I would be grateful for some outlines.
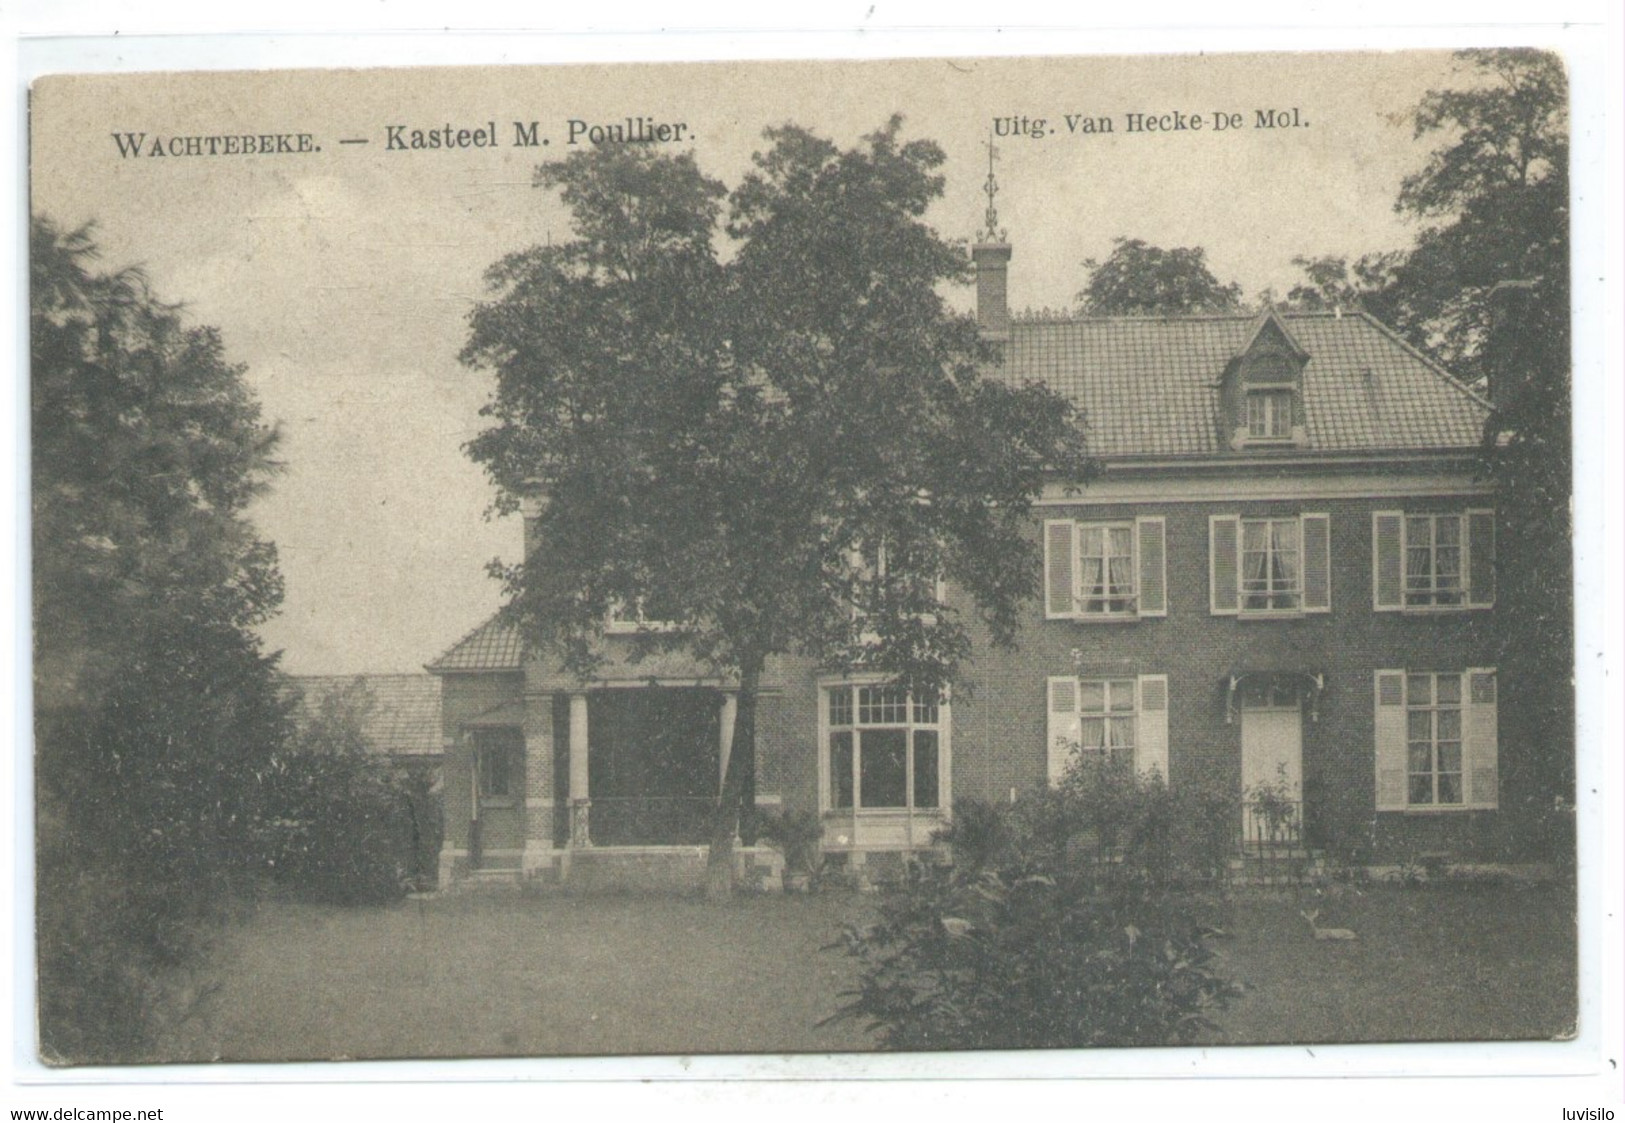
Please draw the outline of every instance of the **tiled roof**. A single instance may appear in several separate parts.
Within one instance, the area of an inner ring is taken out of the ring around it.
[[[376,751],[393,755],[433,755],[442,752],[441,701],[441,682],[431,674],[363,674],[346,676],[288,676],[286,681],[290,693],[296,696],[295,720],[308,721],[318,713],[323,701],[331,694],[362,683],[371,702],[363,718],[363,732],[370,746]]]
[[[522,665],[522,650],[518,630],[502,622],[499,616],[493,616],[465,636],[425,668],[433,674],[464,671],[520,670]]]
[[[1153,316],[1016,320],[1011,323],[1005,362],[995,375],[1011,382],[1042,381],[1086,412],[1092,452],[1098,456],[1171,456],[1217,454],[1229,450],[1221,422],[1219,386],[1224,370],[1259,326],[1256,314],[1170,317]],[[1302,374],[1309,450],[1337,452],[1477,448],[1489,407],[1485,402],[1363,313],[1281,313],[1280,317],[1309,358]]]

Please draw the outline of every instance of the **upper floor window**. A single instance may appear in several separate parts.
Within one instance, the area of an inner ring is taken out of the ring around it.
[[[934,609],[948,598],[946,582],[941,576],[930,576],[930,567],[918,564],[894,546],[884,543],[877,545],[867,545],[847,551],[852,582],[849,607],[860,643],[872,643],[878,639],[878,633],[868,625],[869,617],[884,611],[887,603],[930,626],[936,619]]]
[[[617,601],[611,607],[605,630],[610,634],[623,634],[641,632],[670,631],[676,628],[676,624],[669,620],[651,617],[648,613],[645,600],[640,597],[629,603]]]
[[[1132,520],[1098,521],[1048,520],[1045,525],[1046,617],[1054,619],[1107,620],[1166,615],[1165,523],[1162,517],[1144,517]]]
[[[1291,439],[1293,432],[1293,390],[1286,388],[1252,389],[1247,392],[1246,407],[1247,437],[1249,441],[1282,441]]]
[[[1078,530],[1079,587],[1077,609],[1084,614],[1130,613],[1136,610],[1136,582],[1134,572],[1134,525],[1130,523],[1116,524],[1080,524]]]
[[[1463,544],[1462,517],[1458,515],[1407,515],[1406,520],[1405,601],[1408,606],[1455,606],[1463,603],[1465,596],[1462,567]]]
[[[1330,542],[1329,515],[1309,514],[1261,517],[1219,516],[1210,517],[1210,601],[1213,614],[1248,616],[1277,616],[1330,611]]]
[[[1301,609],[1303,590],[1298,518],[1281,519],[1251,519],[1242,521],[1241,611],[1297,611]]]
[[[1494,602],[1494,512],[1487,510],[1442,513],[1375,512],[1373,516],[1373,603],[1378,611],[1424,611],[1490,607]]]

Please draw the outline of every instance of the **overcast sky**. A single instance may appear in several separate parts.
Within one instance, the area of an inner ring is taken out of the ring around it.
[[[162,298],[185,302],[194,321],[217,326],[283,436],[284,473],[251,514],[280,550],[287,602],[264,635],[294,673],[415,671],[497,608],[501,596],[484,563],[518,555],[518,520],[483,517],[493,492],[460,446],[478,431],[490,379],[456,362],[485,267],[504,253],[568,233],[568,215],[530,180],[538,161],[569,152],[569,120],[612,125],[632,116],[685,126],[684,143],[708,174],[736,184],[767,126],[793,120],[847,145],[901,111],[907,136],[932,138],[947,150],[947,194],[928,217],[946,237],[970,238],[982,222],[987,137],[996,119],[1043,119],[1046,136],[998,140],[998,215],[1014,248],[1010,286],[1014,307],[1067,307],[1083,281],[1082,260],[1107,256],[1115,235],[1206,248],[1213,272],[1255,297],[1267,286],[1282,294],[1298,279],[1291,257],[1403,248],[1417,231],[1392,211],[1400,180],[1423,164],[1432,141],[1414,141],[1409,113],[1426,90],[1459,81],[1448,54],[1418,53],[873,63],[281,72],[50,79],[35,86],[31,122],[33,208],[67,226],[94,219],[107,265],[143,264]],[[274,155],[123,157],[114,133],[170,143],[174,137],[308,133],[315,152]],[[390,152],[387,127],[479,129],[494,121],[499,147]],[[1202,129],[1128,132],[1128,114],[1170,115],[1200,116]],[[1112,120],[1111,135],[1069,133],[1065,115]],[[548,148],[514,147],[514,121],[535,122]],[[1295,111],[1299,127],[1256,128],[1257,110]],[[1214,113],[1239,114],[1240,127],[1215,132]]]

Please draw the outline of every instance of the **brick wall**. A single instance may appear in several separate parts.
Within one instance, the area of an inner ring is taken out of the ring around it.
[[[1167,674],[1169,678],[1169,780],[1174,785],[1198,784],[1237,794],[1240,790],[1241,723],[1226,724],[1226,681],[1233,670],[1309,671],[1327,676],[1317,721],[1303,720],[1304,799],[1314,807],[1310,828],[1323,846],[1351,856],[1390,857],[1414,850],[1448,849],[1500,856],[1504,841],[1499,812],[1375,813],[1373,673],[1378,667],[1450,671],[1494,665],[1493,611],[1409,615],[1371,611],[1372,509],[1459,511],[1466,505],[1459,497],[1434,499],[1105,505],[1044,508],[1042,517],[1111,520],[1158,514],[1167,520],[1168,616],[1125,623],[1088,623],[1045,619],[1035,604],[1014,652],[992,650],[986,635],[976,635],[975,662],[966,669],[954,701],[954,794],[998,801],[1046,783],[1046,678],[1053,675]],[[1331,612],[1280,621],[1211,615],[1209,601],[1209,515],[1288,516],[1318,511],[1331,514]],[[1518,746],[1500,745],[1502,775]]]
[[[1046,679],[1051,675],[1168,675],[1169,780],[1240,796],[1242,723],[1227,721],[1227,678],[1237,671],[1304,671],[1326,676],[1316,721],[1305,714],[1302,730],[1304,792],[1311,843],[1357,860],[1384,861],[1441,851],[1486,858],[1512,858],[1505,790],[1501,811],[1378,814],[1374,809],[1374,671],[1380,668],[1447,671],[1495,665],[1494,611],[1447,612],[1428,615],[1372,611],[1372,510],[1460,511],[1470,504],[1457,498],[1102,504],[1042,508],[1041,517],[1112,520],[1161,515],[1166,521],[1168,616],[1120,624],[1046,620],[1035,602],[1014,651],[994,649],[980,632],[952,701],[952,794],[1001,802],[1047,783]],[[1331,515],[1331,612],[1288,619],[1249,619],[1211,614],[1209,600],[1209,516],[1290,517],[1307,511]],[[780,659],[771,670],[774,689],[762,697],[757,732],[757,791],[804,810],[818,807],[818,693],[816,668],[806,660]],[[447,676],[444,709],[447,733],[454,732],[460,718],[522,695],[520,675]],[[466,817],[452,812],[468,788],[467,759],[449,752],[445,769],[450,845],[465,845]],[[1499,751],[1501,776],[1515,773],[1521,747],[1503,740]],[[534,767],[526,782],[531,798],[548,798],[552,786]]]
[[[454,849],[467,849],[473,780],[471,755],[458,737],[464,722],[503,704],[523,698],[523,676],[517,673],[484,674],[446,674],[442,681],[442,736],[449,744],[443,756],[443,789],[445,816],[445,846]],[[527,774],[522,790],[527,790],[531,777]],[[487,838],[486,846],[498,845]]]

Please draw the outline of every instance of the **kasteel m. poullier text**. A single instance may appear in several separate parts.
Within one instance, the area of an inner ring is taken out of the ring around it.
[[[387,152],[411,152],[510,147],[549,147],[556,138],[566,145],[687,143],[697,138],[687,121],[664,120],[649,114],[604,121],[566,117],[552,133],[545,132],[539,120],[512,120],[501,126],[495,118],[477,122],[391,123],[381,126],[381,132],[363,131],[335,138],[339,146],[373,146]],[[302,155],[323,152],[323,141],[311,131],[271,131],[203,133],[170,133],[124,130],[109,134],[121,159],[239,156]]]

